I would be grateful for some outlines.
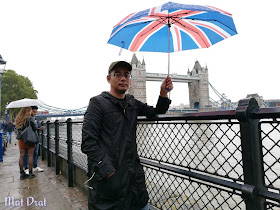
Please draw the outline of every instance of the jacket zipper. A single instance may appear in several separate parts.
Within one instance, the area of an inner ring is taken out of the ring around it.
[[[124,111],[124,115],[126,112],[126,108],[128,107],[128,103],[124,108],[123,113]]]

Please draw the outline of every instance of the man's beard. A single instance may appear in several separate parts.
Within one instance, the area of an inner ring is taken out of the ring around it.
[[[125,94],[126,91],[124,90],[119,90],[118,92],[121,94]]]

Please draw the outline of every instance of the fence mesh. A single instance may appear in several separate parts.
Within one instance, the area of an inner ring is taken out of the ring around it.
[[[264,172],[265,170],[265,182],[266,186],[271,188],[280,190],[280,151],[280,122],[262,122],[261,125],[262,142],[263,148]]]
[[[264,171],[265,175],[265,184],[271,192],[280,193],[280,137],[280,122],[278,121],[264,121],[260,123],[261,131],[261,136],[263,152]],[[272,201],[267,200],[267,209],[278,210],[280,209],[280,207],[279,203]]]
[[[50,123],[49,125],[50,133],[49,131],[50,137],[49,135],[50,139],[50,143],[49,145],[50,147],[50,152],[51,150],[54,154],[55,152],[55,127],[54,123]]]
[[[152,168],[144,167],[147,183],[147,189],[149,193],[150,203],[154,206],[160,209],[207,209],[212,210],[221,209],[245,209],[245,204],[242,198],[235,192],[229,189],[222,189],[216,186],[212,186],[184,177],[183,178],[178,176],[166,173],[166,172],[157,170]]]
[[[217,175],[235,180],[242,181],[243,177],[241,146],[240,137],[239,125],[231,122],[232,123],[153,123],[149,124],[145,123],[139,123],[137,130],[138,154],[142,157],[175,165],[215,175]]]
[[[66,143],[67,139],[67,123],[65,122],[61,123],[59,123],[59,156],[62,157],[67,160],[68,159],[67,154],[67,141]]]
[[[201,172],[222,178],[236,181],[243,182],[243,177],[241,145],[240,130],[238,122],[208,122],[203,123],[191,122],[166,122],[162,123],[154,122],[144,123],[139,122],[137,130],[138,153],[141,157],[160,162],[167,163],[201,173]],[[174,206],[175,209],[183,202],[185,206],[181,206],[182,209],[214,209],[227,207],[227,209],[242,209],[243,203],[242,199],[238,196],[232,197],[230,192],[226,194],[217,188],[213,187],[201,187],[205,185],[198,185],[198,189],[191,183],[185,179],[176,178],[165,174],[161,178],[154,171],[148,170],[146,174],[148,178],[149,183],[155,183],[151,189],[157,189],[150,191],[151,195],[151,202],[157,206]],[[162,203],[158,198],[165,199],[164,205]],[[172,189],[172,193],[168,192]],[[189,200],[183,198],[191,198]]]
[[[87,170],[87,156],[83,153],[81,151],[82,133],[82,122],[77,122],[79,123],[73,123],[72,126],[72,137],[73,143],[72,147],[73,151],[73,161],[75,165],[77,165],[85,170]]]

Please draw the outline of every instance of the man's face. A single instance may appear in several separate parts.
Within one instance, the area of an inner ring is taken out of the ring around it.
[[[111,87],[111,91],[112,90],[117,93],[122,94],[123,94],[128,90],[130,86],[131,80],[130,76],[128,77],[126,77],[124,76],[130,74],[130,71],[125,68],[121,67],[119,67],[114,69],[113,69],[110,74],[110,75],[107,76],[107,80],[109,84],[110,82]],[[119,77],[117,76],[117,74],[121,74],[123,76]]]
[[[31,114],[32,116],[36,116],[37,114],[37,109],[32,109]]]

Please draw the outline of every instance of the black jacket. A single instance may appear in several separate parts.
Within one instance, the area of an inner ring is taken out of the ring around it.
[[[31,116],[32,117],[27,118],[26,121],[25,125],[21,128],[16,129],[18,130],[18,131],[16,139],[21,140],[22,140],[21,134],[26,127],[29,126],[29,122],[30,124],[32,128],[32,129],[36,134],[37,136],[37,132],[36,132],[38,128],[36,121],[35,123],[35,118]]]
[[[157,114],[164,114],[168,109],[170,102],[168,98],[159,97],[156,109],[137,100],[131,95],[127,94],[125,99],[126,101],[126,107],[122,107],[120,101],[107,92],[105,92],[91,99],[84,117],[82,132],[82,143],[81,148],[83,153],[87,154],[88,160],[88,177],[94,176],[89,184],[92,188],[89,192],[89,209],[139,209],[145,205],[148,201],[148,194],[146,190],[145,179],[144,173],[137,153],[136,134],[137,116],[143,116],[152,117]],[[114,172],[116,173],[108,179],[105,177]]]
[[[10,132],[14,131],[14,126],[12,122],[8,122],[5,129],[7,131],[5,132]]]

